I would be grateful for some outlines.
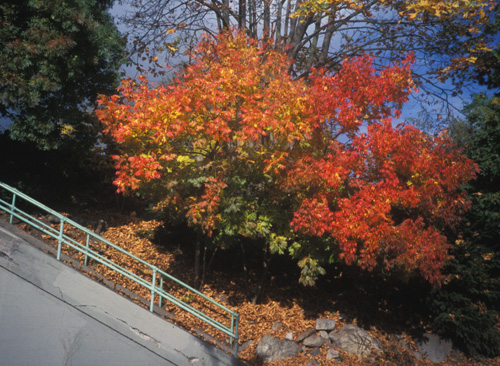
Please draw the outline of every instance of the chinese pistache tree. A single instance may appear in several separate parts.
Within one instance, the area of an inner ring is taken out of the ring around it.
[[[475,165],[459,153],[445,137],[431,137],[413,127],[402,124],[394,127],[392,121],[414,88],[410,72],[411,54],[399,64],[376,71],[369,56],[346,59],[337,73],[315,68],[307,79],[293,79],[289,73],[290,63],[286,55],[239,33],[225,33],[212,40],[207,38],[198,45],[193,63],[168,86],[152,87],[143,77],[139,83],[124,79],[117,95],[100,97],[102,108],[98,113],[108,132],[121,147],[121,153],[115,157],[117,172],[115,183],[120,191],[138,191],[154,198],[160,207],[185,220],[200,233],[217,241],[243,236],[263,243],[266,254],[289,253],[302,269],[300,282],[312,285],[327,263],[339,259],[367,270],[378,268],[417,272],[437,286],[441,279],[441,269],[448,258],[449,245],[439,229],[455,224],[466,207],[464,196],[458,192],[459,186],[475,175]]]

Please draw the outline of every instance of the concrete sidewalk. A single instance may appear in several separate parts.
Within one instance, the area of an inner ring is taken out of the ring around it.
[[[84,366],[141,365],[244,365],[239,360],[166,321],[77,271],[56,260],[31,244],[36,239],[0,219],[0,366],[42,366],[67,365]]]

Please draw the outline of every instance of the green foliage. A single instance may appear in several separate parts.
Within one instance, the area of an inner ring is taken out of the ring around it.
[[[498,268],[500,268],[500,262],[497,254],[489,260],[489,253],[485,253],[485,248],[475,242],[467,241],[454,250],[455,259],[449,268],[449,273],[453,276],[450,282],[438,290],[433,290],[431,307],[434,314],[433,327],[442,335],[453,340],[454,345],[471,355],[495,356],[500,354],[500,334],[495,325],[498,312],[498,302],[500,301]]]
[[[456,242],[453,251],[454,259],[448,269],[450,280],[441,290],[432,292],[432,310],[435,315],[433,327],[437,330],[454,341],[455,345],[460,347],[469,354],[478,354],[490,356],[500,355],[500,333],[496,325],[500,308],[500,243],[499,239],[500,227],[500,100],[496,98],[487,98],[478,95],[468,109],[468,126],[472,132],[466,151],[467,155],[478,163],[481,171],[477,179],[464,188],[471,196],[471,209],[454,235]]]
[[[92,115],[98,93],[109,93],[117,86],[119,66],[124,62],[124,42],[107,10],[112,3],[108,0],[85,0],[68,2],[60,0],[7,0],[0,3],[0,115],[14,121],[9,127],[12,139],[36,142],[40,149],[71,147],[84,143],[86,147],[95,143],[101,129]]]
[[[468,116],[473,132],[473,137],[470,145],[467,149],[468,156],[478,163],[482,172],[476,181],[470,189],[472,191],[475,189],[483,193],[491,193],[498,192],[500,179],[500,99],[495,97],[491,98],[487,98],[483,95],[477,95],[468,109]]]

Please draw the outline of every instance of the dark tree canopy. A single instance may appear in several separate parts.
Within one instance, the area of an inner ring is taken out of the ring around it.
[[[448,236],[456,242],[451,253],[454,257],[447,271],[450,280],[438,291],[434,291],[431,300],[431,308],[434,314],[434,328],[443,335],[452,339],[454,344],[470,354],[480,354],[494,357],[500,354],[500,332],[496,326],[500,309],[500,244],[499,239],[500,223],[500,101],[498,97],[488,98],[479,94],[466,110],[467,120],[463,122],[468,134],[465,150],[468,157],[474,159],[480,169],[477,179],[464,186],[470,198],[471,207],[460,226]]]
[[[487,86],[492,89],[497,89],[495,93],[500,93],[500,47],[497,43],[496,48],[491,52],[485,52],[479,59],[477,65],[478,77],[480,83]],[[498,35],[500,31],[500,4],[498,4],[495,9],[496,12],[494,17],[490,23],[486,27],[485,32],[491,35],[496,35],[497,42],[499,39]]]
[[[52,0],[3,0],[0,5],[0,115],[13,121],[9,128],[11,137],[16,140],[35,142],[40,149],[61,148],[65,146],[78,146],[82,143],[94,143],[100,129],[92,113],[98,93],[109,93],[116,87],[119,79],[118,69],[124,61],[124,41],[107,11],[112,4],[111,0],[88,0],[74,1]]]
[[[450,124],[450,131],[455,141],[464,148],[466,155],[478,164],[480,171],[476,180],[471,181],[464,188],[470,197],[471,209],[465,216],[462,224],[450,235],[456,243],[452,252],[454,258],[448,270],[450,280],[439,292],[432,294],[432,308],[435,313],[434,327],[444,335],[451,338],[456,346],[461,348],[470,354],[479,354],[493,356],[500,354],[500,332],[497,326],[500,307],[500,244],[499,240],[500,226],[500,99],[498,95],[500,91],[500,48],[497,48],[481,57],[478,70],[478,78],[480,83],[488,86],[497,96],[475,95],[473,101],[465,110],[466,120]],[[487,31],[495,35],[500,28],[499,6],[495,21],[489,25]]]

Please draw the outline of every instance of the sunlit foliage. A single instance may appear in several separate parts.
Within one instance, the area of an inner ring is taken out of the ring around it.
[[[436,286],[442,281],[441,270],[448,258],[449,244],[439,230],[454,225],[466,208],[464,197],[457,189],[475,175],[476,165],[459,153],[446,137],[431,137],[413,127],[404,125],[393,126],[392,116],[399,116],[399,110],[414,88],[410,70],[412,54],[398,64],[376,72],[370,56],[346,59],[336,74],[323,69],[313,70],[308,79],[293,79],[288,72],[290,64],[285,54],[273,50],[268,43],[258,44],[241,33],[233,35],[226,33],[213,40],[205,39],[197,48],[193,63],[169,85],[153,88],[144,77],[139,83],[124,79],[118,95],[102,96],[99,117],[122,150],[116,159],[118,191],[138,191],[154,198],[160,207],[182,218],[205,235],[215,238],[237,236],[263,239],[272,253],[289,253],[302,269],[301,283],[313,284],[325,264],[339,259],[366,269],[401,270],[411,273],[418,272]]]

